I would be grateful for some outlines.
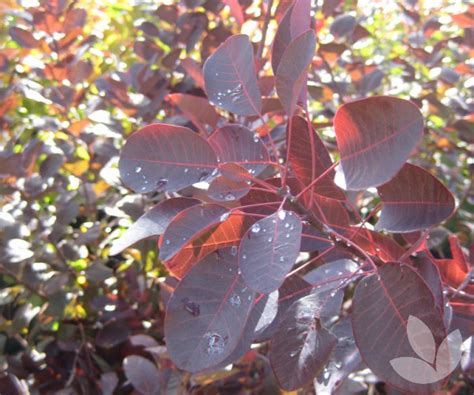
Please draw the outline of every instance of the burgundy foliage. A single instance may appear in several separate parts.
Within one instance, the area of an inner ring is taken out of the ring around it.
[[[363,361],[383,381],[406,392],[425,393],[439,389],[441,382],[421,386],[400,378],[390,365],[391,358],[416,355],[406,335],[408,317],[416,316],[430,328],[438,347],[451,327],[445,316],[445,301],[442,284],[457,277],[427,253],[424,232],[451,216],[455,208],[453,194],[426,170],[407,162],[423,136],[424,120],[416,104],[396,97],[374,96],[343,104],[333,117],[339,160],[334,163],[322,136],[315,129],[308,107],[307,75],[316,50],[316,35],[309,15],[310,1],[295,1],[288,7],[281,20],[271,49],[275,89],[258,84],[258,61],[247,35],[231,35],[209,55],[203,67],[204,87],[209,103],[234,115],[232,123],[224,124],[203,98],[175,94],[169,98],[187,115],[198,131],[162,124],[150,125],[132,134],[122,151],[120,163],[121,180],[130,188],[140,193],[172,191],[195,199],[169,198],[139,219],[134,228],[143,228],[131,237],[126,232],[115,253],[141,238],[162,234],[159,241],[159,257],[179,280],[170,297],[165,318],[165,345],[176,367],[193,373],[218,369],[243,357],[253,342],[271,340],[270,363],[282,389],[296,390],[314,379],[315,387],[332,391]],[[285,113],[282,131],[257,129],[259,121],[267,122],[271,115],[262,119],[262,105],[274,91]],[[354,209],[349,191],[364,191],[375,186],[381,203],[364,219]],[[332,34],[339,38],[354,34],[358,22],[351,15],[339,15],[331,27]],[[386,233],[410,233],[415,240],[405,247]],[[352,309],[343,309],[343,299],[356,285]],[[227,2],[237,20],[241,18],[235,2]],[[361,83],[366,92],[380,77]],[[365,225],[376,221],[375,231]]]

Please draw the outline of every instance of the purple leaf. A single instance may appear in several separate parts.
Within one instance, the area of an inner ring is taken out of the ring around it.
[[[156,191],[175,191],[207,178],[217,166],[217,160],[214,152],[207,142],[188,128],[164,124],[154,124],[145,127],[131,135],[128,139],[122,151],[119,164],[120,174],[125,184],[132,189],[141,193]]]
[[[164,261],[171,259],[175,255],[186,245],[196,239],[205,232],[224,221],[228,218],[228,208],[215,204],[199,204],[183,210],[171,220],[160,240],[160,245],[159,258]]]
[[[337,176],[341,177],[339,185],[350,190],[360,190],[380,185],[388,181],[398,172],[420,140],[423,133],[423,118],[418,108],[410,102],[405,100],[391,97],[380,96],[360,100],[348,103],[339,108],[335,115],[334,122],[337,144],[341,154],[342,171]]]
[[[287,391],[296,390],[312,379],[325,364],[337,341],[335,337],[319,324],[319,313],[325,301],[319,294],[311,294],[295,302],[287,311],[284,319],[272,339],[272,346],[270,357],[272,368],[281,387]]]
[[[11,27],[8,31],[10,35],[13,39],[15,41],[22,47],[27,48],[37,48],[40,44],[40,42],[35,38],[34,37],[32,33],[24,29],[17,27]]]
[[[173,361],[178,368],[191,372],[197,372],[216,366],[227,358],[235,349],[239,343],[249,315],[253,305],[254,294],[245,284],[240,277],[235,256],[230,249],[224,249],[207,256],[204,260],[192,268],[178,285],[169,301],[165,318],[165,335],[168,351]]]
[[[312,19],[310,14],[311,8],[311,0],[295,0],[287,9],[285,14],[279,23],[272,47],[272,60],[271,58],[273,74],[276,75],[282,56],[290,42],[304,32],[311,28],[311,21]]]
[[[216,201],[227,202],[235,201],[246,195],[249,191],[250,187],[247,182],[241,181],[234,181],[222,176],[221,176],[214,179],[211,183],[208,190],[208,196],[212,199]]]
[[[261,109],[262,103],[260,90],[257,81],[254,66],[254,59],[253,48],[247,35],[233,35],[217,48],[217,49],[206,61],[203,68],[203,72],[206,91],[209,99],[214,105],[236,114],[245,116],[258,115],[261,113]]]
[[[229,162],[237,164],[245,168],[253,175],[257,175],[267,167],[270,162],[268,152],[264,144],[258,135],[242,125],[233,124],[229,124],[214,131],[208,139],[209,144],[212,146],[221,164]]]
[[[347,317],[335,325],[330,332],[338,339],[336,345],[331,354],[328,362],[323,370],[314,381],[316,393],[320,394],[333,394],[347,376],[359,367],[362,361],[360,354],[354,340],[353,335],[351,321]]]
[[[351,35],[355,28],[357,22],[355,17],[351,15],[347,14],[341,14],[336,17],[330,27],[330,33],[337,39],[345,37]]]
[[[455,203],[453,195],[443,184],[427,171],[415,165],[406,164],[395,177],[387,183],[377,188],[383,205],[380,217],[375,229],[393,232],[409,232],[428,228],[447,219],[455,209]]]
[[[276,78],[276,89],[279,98],[288,115],[292,116],[295,110],[297,102],[303,87],[306,81],[307,71],[314,54],[316,43],[316,36],[313,30],[309,30],[292,40],[284,52],[278,67]]]
[[[436,306],[433,294],[421,277],[409,266],[393,262],[385,265],[378,270],[378,275],[372,275],[364,278],[358,285],[354,294],[352,323],[355,337],[360,352],[364,361],[373,372],[382,379],[404,391],[420,394],[430,393],[439,387],[439,382],[422,386],[402,378],[392,367],[390,361],[400,357],[417,357],[409,342],[407,331],[409,317],[413,316],[421,320],[428,326],[434,337],[436,346],[440,345],[445,336],[445,331],[441,312]]]
[[[160,373],[157,368],[152,362],[145,358],[137,355],[132,355],[125,358],[123,362],[124,373],[133,386],[140,394],[147,395],[156,395],[160,394]]]
[[[185,209],[200,203],[198,200],[185,198],[173,198],[162,201],[139,218],[119,239],[115,240],[110,249],[109,254],[111,256],[116,255],[137,242],[150,237],[161,235],[174,217],[180,212]]]
[[[297,300],[309,294],[313,287],[299,275],[295,274],[287,278],[279,289],[279,295],[276,315],[274,318],[263,330],[259,331],[255,340],[257,342],[261,342],[269,340],[277,330],[282,320],[284,319],[285,313],[292,304]],[[275,291],[269,295],[273,295]]]
[[[320,137],[316,134],[311,125],[311,130],[308,129],[308,122],[299,116],[292,117],[291,128],[291,134],[287,134],[291,137],[289,159],[296,177],[304,186],[308,186],[313,180],[319,176],[332,165],[332,161],[328,151]],[[344,192],[334,184],[333,180],[335,171],[331,171],[313,186],[312,189],[316,194],[328,197],[333,199],[344,200],[345,198]],[[314,145],[314,150],[312,150],[311,143],[311,136],[312,134]]]
[[[286,274],[291,270],[299,254],[302,228],[302,223],[299,217],[292,212],[281,209],[275,213],[254,223],[242,238],[239,249],[239,263],[244,281],[253,289],[261,293],[269,293],[279,288],[283,282]]]

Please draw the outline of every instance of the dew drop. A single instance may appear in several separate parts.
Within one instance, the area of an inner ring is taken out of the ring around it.
[[[206,350],[209,355],[222,354],[224,350],[225,346],[225,340],[220,334],[213,332],[209,332],[205,334],[205,337],[207,341],[207,348]]]
[[[286,238],[290,238],[290,234],[289,233],[285,235]]]
[[[293,351],[290,353],[290,357],[294,357],[299,353],[297,351]]]
[[[142,169],[140,166],[137,166],[135,169],[135,173],[140,173]]]
[[[261,228],[260,224],[256,223],[252,226],[251,231],[253,233],[259,233],[261,229]]]
[[[272,236],[271,238],[270,236],[268,239],[268,243],[269,241],[271,243],[273,240]]]
[[[199,316],[200,314],[200,307],[199,305],[195,303],[190,301],[188,297],[182,299],[182,302],[184,305],[185,310],[189,312],[191,315],[195,316]]]
[[[243,258],[244,260],[247,258],[246,254],[243,254],[242,256],[242,260]]]
[[[230,214],[228,212],[223,214],[222,214],[219,219],[221,221],[219,222],[223,222],[226,221],[229,217]]]
[[[235,294],[233,294],[229,299],[229,303],[234,307],[239,307],[241,304],[241,299],[239,295]]]
[[[184,173],[188,173],[189,169],[188,168],[184,168]]]
[[[237,254],[238,249],[237,246],[232,246],[230,250],[230,254],[233,256],[236,256]]]
[[[279,260],[280,262],[284,262],[285,258],[284,256],[280,256]]]
[[[285,223],[284,227],[287,228],[289,228],[290,224],[289,223]]]
[[[204,171],[200,174],[199,179],[199,181],[204,181],[209,175],[210,174],[206,171]]]
[[[216,168],[212,171],[211,176],[215,176],[218,174],[219,170]]]
[[[164,187],[168,183],[168,179],[166,178],[162,178],[158,180],[156,184],[157,188],[160,189]]]
[[[166,245],[170,245],[171,241],[168,239],[166,239],[165,242]]]
[[[260,139],[258,135],[256,134],[254,134],[253,141],[256,143],[258,143]]]
[[[236,199],[234,195],[232,193],[228,192],[225,196],[225,200],[228,201],[234,201]]]
[[[278,217],[280,220],[284,220],[286,216],[286,211],[284,210],[279,210],[278,213]]]
[[[330,373],[328,369],[326,368],[324,368],[324,371],[323,376],[325,380],[329,379],[330,375]]]

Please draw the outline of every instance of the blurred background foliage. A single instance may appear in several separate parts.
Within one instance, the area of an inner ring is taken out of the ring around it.
[[[111,243],[149,207],[161,199],[153,193],[145,200],[122,186],[117,169],[118,155],[125,138],[139,127],[159,120],[196,128],[203,111],[172,100],[169,94],[178,93],[205,96],[201,72],[202,63],[229,34],[248,33],[262,57],[260,83],[266,96],[274,97],[268,52],[278,22],[290,1],[241,0],[237,1],[197,0],[168,1],[3,0],[0,4],[0,394],[191,393],[276,393],[277,389],[264,356],[249,353],[237,366],[220,372],[190,376],[176,371],[167,357],[163,339],[164,300],[167,296],[166,271],[157,259],[155,240],[145,241],[113,258],[107,257]],[[473,62],[474,14],[467,2],[448,0],[401,0],[395,1],[319,0],[316,15],[319,44],[308,81],[314,123],[330,148],[336,146],[330,120],[342,102],[377,94],[392,95],[410,99],[420,106],[426,120],[425,139],[414,160],[440,177],[457,197],[458,211],[445,226],[433,230],[429,245],[437,256],[448,255],[447,236],[455,232],[465,247],[471,245],[474,212],[473,171],[474,122],[472,94],[474,86]],[[276,98],[267,100],[266,128],[279,128],[285,119]],[[369,390],[384,393],[369,377],[358,381],[356,392]],[[267,34],[262,33],[267,5],[274,6]],[[366,212],[377,203],[367,199]],[[220,121],[233,119],[222,111]],[[264,35],[268,46],[258,45]]]

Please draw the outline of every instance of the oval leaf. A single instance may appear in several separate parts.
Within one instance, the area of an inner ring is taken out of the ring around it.
[[[291,126],[292,130],[288,135],[292,139],[289,145],[289,159],[296,178],[305,186],[309,185],[314,179],[318,177],[332,165],[332,161],[328,151],[320,137],[316,134],[311,125],[311,130],[308,129],[308,121],[298,116],[292,118]],[[345,200],[344,192],[333,183],[334,171],[331,171],[314,185],[312,189],[314,193],[334,199]]]
[[[319,312],[326,299],[319,294],[312,294],[296,301],[287,311],[284,318],[272,339],[272,346],[270,357],[272,368],[281,387],[288,391],[296,390],[312,379],[325,364],[332,350],[337,343],[337,339],[325,329],[320,326],[319,319]]]
[[[244,126],[235,124],[231,124],[222,127],[214,131],[208,140],[209,144],[214,148],[220,163],[234,163],[240,165],[249,171],[253,175],[258,174],[266,168],[270,163],[268,151],[259,136]]]
[[[206,61],[204,65],[203,70],[206,91],[211,103],[235,114],[247,116],[260,114],[262,103],[260,90],[257,81],[254,66],[254,57],[253,48],[247,35],[233,35],[217,48],[217,49]]]
[[[249,191],[250,187],[247,182],[241,181],[236,181],[230,180],[227,178],[222,176],[214,179],[211,183],[208,190],[208,194],[210,198],[216,201],[226,202],[230,202],[235,201],[246,195]]]
[[[139,218],[119,239],[115,240],[110,249],[109,254],[111,256],[116,255],[137,242],[153,236],[161,235],[174,217],[180,212],[185,209],[200,203],[198,200],[185,198],[173,198],[161,202],[155,206]]]
[[[239,274],[235,256],[227,249],[213,253],[191,269],[183,280],[179,283],[169,301],[165,318],[165,334],[169,355],[178,368],[191,372],[198,372],[217,365],[229,356],[237,347],[253,305],[254,293],[245,285]]]
[[[40,42],[35,38],[34,37],[32,33],[24,29],[17,27],[11,27],[8,31],[10,35],[13,39],[15,41],[21,46],[25,48],[37,48],[40,44]]]
[[[160,245],[159,258],[164,261],[171,259],[175,255],[187,244],[196,239],[206,231],[224,221],[228,218],[227,214],[229,210],[225,207],[214,204],[200,204],[202,205],[193,206],[183,210],[173,218],[160,239]]]
[[[375,374],[392,385],[410,393],[424,394],[430,393],[439,387],[439,382],[423,386],[418,385],[401,377],[393,368],[390,361],[402,357],[418,358],[410,343],[407,332],[409,317],[413,316],[423,321],[429,328],[433,335],[436,346],[440,345],[445,336],[445,331],[441,312],[437,307],[432,293],[422,278],[409,266],[394,262],[385,265],[378,270],[378,275],[372,275],[365,278],[359,283],[356,289],[353,301],[353,314],[352,321],[355,338],[361,354],[364,361]]]
[[[124,358],[123,365],[124,371],[127,378],[138,392],[145,395],[156,395],[160,394],[160,373],[155,365],[147,359],[137,355],[132,355]]]
[[[291,211],[280,210],[275,213],[254,223],[244,236],[239,246],[239,263],[244,281],[253,289],[262,293],[269,293],[279,288],[283,282],[286,274],[291,270],[298,256],[300,248],[302,228],[302,223],[299,217]]]
[[[341,154],[342,171],[337,174],[340,178],[338,184],[347,190],[360,190],[378,186],[388,181],[398,172],[420,140],[423,133],[423,118],[418,108],[411,102],[401,99],[390,97],[380,96],[360,100],[345,104],[337,110],[334,120],[334,125],[338,147]]]
[[[394,232],[409,232],[427,228],[445,220],[451,215],[455,207],[455,201],[451,193],[443,184],[427,171],[415,165],[406,164],[396,176],[389,182],[377,188],[383,205],[379,221],[376,225],[376,229]]]
[[[276,88],[278,96],[285,110],[289,116],[293,116],[299,96],[306,81],[307,70],[313,57],[316,45],[316,36],[313,30],[309,30],[294,39],[285,50],[279,64],[276,76]]]
[[[122,151],[119,164],[121,178],[127,186],[137,192],[143,193],[155,191],[175,191],[195,183],[207,177],[217,166],[217,160],[214,152],[207,142],[198,135],[187,128],[165,124],[154,124],[145,127],[131,135],[128,139]]]

